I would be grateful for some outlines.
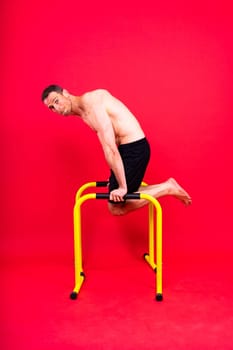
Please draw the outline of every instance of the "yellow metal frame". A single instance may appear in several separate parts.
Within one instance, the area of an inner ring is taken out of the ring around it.
[[[145,199],[149,201],[149,253],[143,254],[146,261],[156,273],[156,300],[161,302],[163,298],[162,291],[162,209],[160,204],[155,198],[148,194],[140,193],[139,195],[139,199]],[[70,296],[71,299],[76,299],[83,283],[85,278],[82,265],[82,251],[81,228],[81,207],[84,202],[90,199],[96,199],[97,193],[82,194],[85,190],[91,187],[103,187],[99,185],[98,186],[98,182],[88,182],[80,187],[76,194],[74,210],[73,212],[74,218],[74,249],[75,271],[75,286]],[[154,254],[155,250],[155,246],[154,241],[155,237],[154,230],[155,226],[154,219],[154,212],[156,212],[156,263]],[[142,185],[147,187],[147,184],[143,182]]]

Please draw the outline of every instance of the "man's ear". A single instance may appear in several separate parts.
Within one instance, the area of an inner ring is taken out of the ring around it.
[[[63,96],[68,97],[70,96],[69,92],[65,89],[64,88],[62,92]]]

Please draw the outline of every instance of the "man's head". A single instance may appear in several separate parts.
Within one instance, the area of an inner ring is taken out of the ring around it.
[[[50,85],[43,90],[41,98],[45,105],[54,112],[66,116],[72,114],[72,108],[71,95],[68,93],[69,92],[58,85]]]

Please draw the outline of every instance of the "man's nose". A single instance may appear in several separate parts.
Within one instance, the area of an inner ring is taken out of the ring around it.
[[[54,110],[55,112],[59,112],[60,108],[59,105],[55,104],[57,105],[54,105]]]

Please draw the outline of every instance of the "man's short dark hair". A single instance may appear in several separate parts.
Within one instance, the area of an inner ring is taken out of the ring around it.
[[[58,85],[57,85],[53,84],[55,85],[50,85],[43,90],[41,98],[43,102],[46,99],[51,92],[57,92],[61,94],[62,94],[63,90],[63,88]]]

